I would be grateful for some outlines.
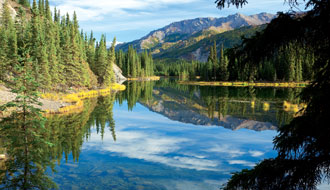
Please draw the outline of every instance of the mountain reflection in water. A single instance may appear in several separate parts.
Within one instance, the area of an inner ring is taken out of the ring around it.
[[[215,87],[199,86],[190,86],[180,85],[174,80],[167,79],[156,82],[138,82],[128,83],[126,93],[118,94],[119,99],[126,99],[131,110],[137,101],[147,107],[152,111],[162,114],[172,120],[199,125],[205,125],[209,126],[214,125],[223,127],[234,130],[245,128],[258,131],[267,130],[276,130],[278,126],[288,123],[293,117],[293,112],[283,110],[283,102],[286,101],[297,104],[301,103],[297,97],[302,89],[260,88]],[[267,109],[264,105],[268,105]]]
[[[300,99],[295,99],[300,89],[244,88],[216,87],[199,87],[179,85],[173,80],[162,80],[157,82],[135,82],[127,83],[127,90],[123,92],[85,101],[84,110],[80,113],[68,115],[54,115],[49,117],[45,126],[47,130],[40,133],[43,138],[50,142],[51,146],[41,147],[35,144],[8,143],[18,138],[24,139],[24,133],[20,133],[20,129],[1,129],[0,154],[6,154],[6,159],[0,161],[0,177],[2,181],[0,187],[17,186],[24,181],[36,186],[41,185],[47,186],[41,179],[53,180],[62,189],[218,189],[229,177],[232,172],[251,167],[257,162],[265,158],[273,157],[277,153],[272,150],[272,139],[276,134],[275,128],[290,121],[294,113],[283,111],[283,100],[298,104]],[[31,150],[27,155],[18,155],[17,151],[25,147]],[[25,175],[29,178],[21,177],[24,170],[31,171]],[[29,158],[29,162],[22,162],[25,158]],[[50,180],[48,188],[53,188]],[[265,108],[265,102],[270,106]],[[19,134],[22,136],[12,135],[7,134]],[[43,153],[38,155],[35,151]]]

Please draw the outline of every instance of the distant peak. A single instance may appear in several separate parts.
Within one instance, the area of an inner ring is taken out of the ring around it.
[[[235,14],[233,15],[235,16],[244,16],[244,15],[238,12]]]

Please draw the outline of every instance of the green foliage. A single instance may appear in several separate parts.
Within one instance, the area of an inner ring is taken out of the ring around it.
[[[261,44],[266,46],[264,40],[256,40],[260,34],[258,33],[250,39],[245,39],[243,44],[226,50],[225,51],[223,43],[221,46],[220,52],[220,56],[218,59],[216,42],[209,48],[210,52],[208,60],[206,63],[200,63],[198,67],[186,65],[184,70],[179,66],[174,66],[167,62],[174,62],[171,60],[165,59],[161,62],[172,67],[167,70],[168,66],[160,66],[158,63],[155,71],[161,75],[172,76],[180,76],[180,72],[187,72],[186,75],[197,76],[201,76],[201,80],[209,81],[213,80],[224,81],[230,80],[231,81],[287,81],[294,82],[307,81],[311,80],[314,75],[313,64],[314,66],[315,56],[313,50],[308,45],[300,44],[296,41],[292,41],[282,45],[271,54],[259,60],[255,60],[251,57],[259,55],[249,55],[249,48],[252,49],[255,44]]]
[[[202,72],[201,67],[203,64],[199,62],[195,61],[187,62],[189,61],[183,60],[173,60],[163,59],[161,60],[156,60],[155,63],[155,74],[158,76],[178,76],[182,79],[190,79],[192,80],[196,78],[196,76],[201,75]]]
[[[156,63],[155,71],[157,75],[170,76],[178,76],[182,79],[186,79],[195,80],[196,76],[200,76],[200,80],[210,81],[213,80],[224,80],[222,81],[228,80],[229,76],[228,66],[229,62],[227,56],[225,56],[224,51],[223,44],[220,52],[221,56],[220,57],[220,62],[217,55],[216,41],[210,48],[210,54],[207,62],[205,63],[193,61],[189,62],[184,60],[179,60],[175,61],[169,60],[161,60]]]
[[[9,4],[8,1],[5,1],[3,8],[2,16],[0,22],[1,23],[0,30],[1,34],[0,35],[0,66],[2,70],[0,72],[0,80],[6,81],[7,79],[6,78],[8,74],[9,73],[5,71],[9,69],[13,71],[13,67],[17,61],[17,41],[16,30],[13,19],[12,19],[9,8]]]
[[[28,0],[20,0],[17,2],[25,7],[30,7],[30,1]]]
[[[103,39],[101,39],[103,44],[100,52],[95,53],[95,40],[92,34],[90,39],[85,38],[86,34],[80,33],[76,13],[73,14],[73,20],[68,14],[61,19],[60,12],[55,9],[53,18],[50,9],[49,0],[42,0],[38,1],[34,0],[28,17],[26,13],[26,5],[27,1],[19,1],[19,3],[25,6],[19,9],[17,17],[13,20],[10,14],[7,0],[2,13],[0,32],[0,65],[1,69],[0,74],[0,80],[7,82],[12,84],[11,77],[14,73],[13,67],[17,62],[17,55],[18,51],[22,46],[24,40],[29,40],[24,44],[31,50],[30,55],[33,61],[32,66],[32,73],[37,81],[40,85],[40,89],[44,91],[60,90],[68,87],[85,88],[90,88],[97,85],[95,78],[95,74],[90,70],[97,71],[95,61],[103,62],[101,64],[108,64],[108,53]],[[102,76],[109,78],[107,85],[114,82],[114,75],[111,67],[107,67],[106,75],[98,76],[100,82],[103,82]],[[114,63],[113,56],[110,60]]]
[[[102,35],[100,42],[96,48],[95,53],[95,66],[93,67],[93,71],[98,77],[98,81],[101,85],[102,84],[105,82],[104,79],[106,70],[108,66],[108,58],[106,44],[106,40],[104,35]]]
[[[136,51],[131,45],[126,53],[125,53],[121,50],[119,50],[116,54],[116,62],[118,66],[122,69],[124,75],[130,77],[134,78],[145,77],[153,76],[154,74],[154,66],[153,59],[151,53],[145,51],[139,54]]]
[[[322,0],[318,1],[307,1],[307,5],[311,8],[306,14],[298,18],[294,15],[288,14],[280,14],[278,18],[273,20],[263,32],[252,39],[246,40],[241,50],[242,53],[249,56],[243,58],[251,64],[260,63],[262,59],[273,57],[281,52],[280,60],[286,60],[285,69],[276,71],[278,77],[285,77],[289,80],[298,80],[305,79],[306,76],[314,82],[302,92],[302,100],[308,103],[307,108],[301,112],[301,116],[297,117],[289,124],[279,128],[279,133],[274,140],[274,147],[278,152],[278,156],[274,159],[264,160],[251,170],[244,170],[233,175],[229,182],[226,185],[225,190],[245,189],[316,189],[318,184],[330,179],[329,134],[330,134],[328,122],[330,101],[328,101],[330,84],[330,73],[329,62],[330,58],[329,19],[329,11],[330,9],[328,0]],[[290,1],[292,3],[296,5],[297,1]],[[307,54],[300,52],[308,50]],[[283,49],[289,51],[282,53]],[[217,2],[227,2],[224,0]],[[278,65],[282,62],[277,62]],[[299,52],[297,55],[295,51]]]
[[[116,99],[121,103],[125,100],[127,100],[128,108],[130,110],[132,110],[138,101],[144,102],[148,102],[153,99],[153,91],[155,83],[152,81],[143,81],[139,82],[133,81],[127,83],[127,87],[125,91],[121,93],[117,94],[117,95]]]
[[[45,126],[46,119],[42,116],[42,111],[38,108],[35,107],[42,105],[38,100],[39,96],[37,91],[38,83],[36,82],[32,73],[32,59],[29,54],[29,48],[25,46],[19,49],[18,62],[15,66],[15,86],[12,91],[18,95],[15,100],[2,106],[0,110],[3,111],[9,108],[15,108],[10,117],[2,119],[0,123],[0,134],[5,144],[6,152],[9,158],[5,162],[5,170],[0,170],[0,175],[3,176],[1,186],[6,189],[46,189],[55,188],[56,186],[52,181],[45,173],[47,167],[53,167],[53,163],[48,158],[46,150],[52,146],[52,145],[43,134],[47,133]]]

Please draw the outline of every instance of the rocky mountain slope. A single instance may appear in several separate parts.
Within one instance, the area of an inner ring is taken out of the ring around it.
[[[16,7],[19,7],[19,3],[18,5],[17,3],[13,1],[9,1],[9,9],[12,17],[14,18],[17,14],[16,10],[14,10],[18,8]],[[0,21],[1,19],[3,10],[3,6],[6,0],[0,0],[0,14],[1,12],[0,17]]]
[[[256,26],[268,23],[275,17],[275,15],[264,13],[248,16],[238,13],[233,15],[229,15],[228,17],[216,18],[199,18],[177,22],[173,23],[162,28],[157,30],[153,31],[144,37],[138,40],[131,42],[118,45],[117,48],[126,51],[130,45],[131,45],[139,51],[148,50],[152,52],[155,57],[166,57],[164,52],[168,51],[172,49],[182,48],[186,48],[194,45],[204,39],[212,37],[212,36],[244,27],[250,26]],[[204,56],[197,56],[197,59],[201,60],[205,60]],[[181,58],[187,58],[187,55],[185,55]],[[195,51],[199,51],[197,48]]]
[[[217,46],[218,54],[220,50],[223,43],[224,48],[230,48],[235,46],[241,44],[242,40],[242,36],[247,38],[252,36],[258,31],[260,31],[266,27],[265,23],[264,25],[254,26],[249,26],[221,33],[208,36],[198,41],[196,40],[187,40],[181,43],[176,44],[171,47],[153,55],[154,58],[159,59],[164,59],[162,58],[171,59],[178,59],[193,60],[197,60],[202,62],[206,62],[208,58],[210,50],[210,46],[212,46],[216,41]]]

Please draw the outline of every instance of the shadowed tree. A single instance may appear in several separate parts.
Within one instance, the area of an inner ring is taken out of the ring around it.
[[[306,2],[306,7],[311,9],[302,15],[296,14],[282,13],[267,26],[265,30],[257,34],[252,39],[245,39],[242,45],[236,52],[245,54],[245,61],[253,68],[253,63],[257,63],[263,59],[269,57],[278,52],[281,47],[294,43],[300,46],[309,47],[309,51],[313,53],[315,61],[313,69],[316,73],[315,77],[311,85],[303,91],[302,98],[308,105],[306,109],[301,112],[301,116],[296,118],[289,124],[279,128],[279,133],[274,140],[274,146],[278,153],[277,158],[264,160],[251,170],[244,170],[238,173],[235,173],[226,185],[225,189],[288,189],[313,189],[325,179],[330,181],[330,143],[329,138],[330,132],[330,128],[328,124],[330,102],[328,98],[330,95],[330,69],[329,67],[330,53],[329,43],[330,5],[328,0],[310,0]],[[228,5],[234,5],[238,7],[245,5],[248,2],[244,0],[216,0],[217,6],[221,9]],[[301,78],[300,69],[300,63],[296,64],[298,73],[289,73],[294,77]],[[289,5],[293,7],[299,4],[296,0],[290,0]]]

